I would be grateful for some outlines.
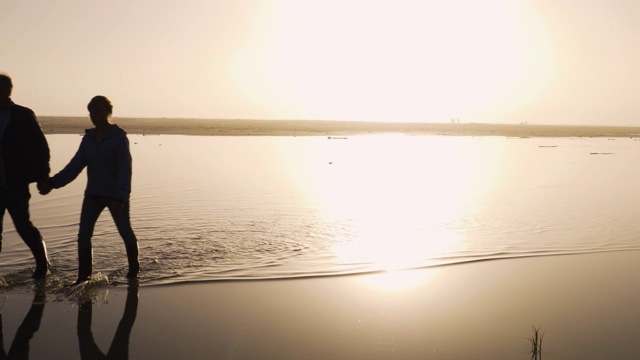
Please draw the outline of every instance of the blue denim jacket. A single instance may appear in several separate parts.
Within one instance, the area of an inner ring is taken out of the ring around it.
[[[95,129],[87,129],[78,150],[67,166],[51,178],[54,188],[60,188],[73,181],[82,171],[86,166],[88,180],[84,195],[95,195],[112,197],[120,201],[128,201],[131,190],[132,168],[132,158],[130,152],[128,139],[125,131],[113,124],[107,137],[98,142],[95,136]]]

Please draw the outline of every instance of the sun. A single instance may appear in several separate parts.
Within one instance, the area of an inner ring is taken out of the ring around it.
[[[528,101],[543,89],[551,75],[551,60],[542,22],[536,18],[536,13],[526,3],[505,0],[477,1],[346,1],[283,1],[264,11],[249,43],[242,49],[236,72],[237,84],[254,103],[281,117],[341,120],[446,122],[453,118],[476,119],[510,111]]]

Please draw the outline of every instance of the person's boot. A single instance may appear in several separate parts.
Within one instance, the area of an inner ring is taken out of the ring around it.
[[[40,279],[44,278],[48,275],[50,275],[50,264],[48,260],[46,248],[45,244],[42,240],[31,245],[30,248],[36,262],[36,268],[31,278]]]
[[[138,243],[131,245],[126,245],[126,249],[128,262],[129,266],[129,270],[126,276],[128,278],[137,278],[140,268],[138,256],[139,256]]]
[[[92,249],[78,249],[78,261],[79,265],[78,270],[78,278],[75,284],[79,284],[89,279],[92,273]]]

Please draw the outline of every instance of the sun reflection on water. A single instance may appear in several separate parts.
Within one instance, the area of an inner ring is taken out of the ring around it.
[[[386,292],[401,292],[410,290],[425,284],[436,275],[437,269],[430,269],[428,270],[416,270],[392,271],[360,276],[357,279],[358,282],[368,288]]]
[[[448,255],[452,249],[459,247],[464,234],[457,226],[467,214],[477,206],[475,197],[479,186],[483,183],[476,174],[481,170],[474,167],[473,139],[467,138],[456,139],[440,137],[420,138],[398,135],[350,137],[346,140],[326,140],[304,157],[313,159],[306,165],[305,177],[296,179],[296,185],[306,198],[321,206],[322,212],[321,217],[329,224],[344,224],[347,230],[335,235],[332,249],[340,264],[361,265],[375,270],[392,270],[423,266],[432,259]]]

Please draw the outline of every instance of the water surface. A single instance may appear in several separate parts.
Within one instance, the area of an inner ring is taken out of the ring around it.
[[[640,199],[634,195],[640,180],[640,171],[636,165],[640,142],[630,138],[530,138],[376,135],[341,138],[313,137],[208,137],[169,135],[153,136],[129,135],[134,163],[132,202],[132,223],[141,244],[141,285],[233,279],[266,279],[334,275],[421,267],[517,257],[640,249],[634,223],[640,214]],[[84,172],[75,182],[44,197],[32,187],[32,218],[45,237],[53,266],[53,274],[64,281],[76,279],[76,237],[82,193],[87,180]],[[97,224],[94,239],[94,271],[107,275],[111,281],[121,281],[127,267],[123,244],[106,210]],[[34,261],[6,215],[1,272],[9,286],[27,279]],[[82,137],[76,135],[47,135],[52,152],[52,171],[58,172],[73,155]]]

